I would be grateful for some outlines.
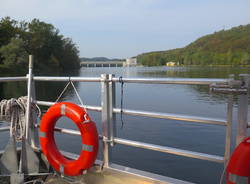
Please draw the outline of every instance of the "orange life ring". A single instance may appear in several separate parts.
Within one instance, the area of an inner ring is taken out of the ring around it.
[[[82,108],[75,104],[67,102],[62,102],[54,105],[49,108],[49,109],[42,118],[40,126],[40,135],[39,133],[41,147],[43,152],[46,157],[48,161],[54,169],[62,174],[70,176],[76,176],[82,174],[83,170],[90,168],[94,163],[96,159],[98,150],[98,134],[96,126],[94,122],[90,120],[89,116]],[[76,124],[80,131],[82,139],[82,150],[77,160],[70,160],[66,158],[61,154],[56,145],[54,137],[54,128],[57,120],[63,116],[65,116],[71,119]]]

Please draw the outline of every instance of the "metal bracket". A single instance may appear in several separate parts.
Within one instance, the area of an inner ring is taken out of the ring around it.
[[[2,155],[0,162],[0,166],[1,174],[6,175],[8,175],[19,172],[18,171],[18,162],[16,146],[16,142],[14,137],[10,137],[10,139],[7,145],[3,154]]]
[[[21,172],[27,174],[35,173],[39,173],[39,161],[38,157],[34,151],[31,147],[26,139],[23,139],[22,142],[21,159]]]
[[[109,139],[108,138],[103,136],[103,142],[108,143],[112,143],[113,141]]]
[[[249,89],[250,84],[250,79],[248,74],[241,74],[239,76],[241,80],[234,80],[234,75],[230,75],[229,78],[230,78],[228,82],[226,83],[214,83],[210,85],[210,92],[216,93],[231,94],[239,95],[240,94],[247,94]]]
[[[10,184],[23,184],[24,182],[24,174],[11,174],[10,179]]]

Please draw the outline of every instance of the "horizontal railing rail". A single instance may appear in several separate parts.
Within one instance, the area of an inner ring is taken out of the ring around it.
[[[215,79],[193,78],[191,79],[183,78],[136,78],[114,78],[111,80],[106,79],[106,81],[119,82],[121,82],[121,80],[126,83],[134,83],[155,84],[167,84],[196,85],[209,85],[215,83],[227,83],[230,81],[227,79]],[[41,76],[35,76],[34,75],[33,80],[38,81],[50,81],[59,82],[59,81],[63,82],[67,81],[80,82],[102,82],[103,80],[102,78],[98,77],[61,77]],[[0,82],[23,81],[27,81],[28,77],[29,76],[23,76],[21,77],[0,77]]]
[[[209,85],[215,83],[226,83],[230,80],[226,79],[213,79],[195,78],[191,79],[181,78],[153,78],[155,79],[147,78],[114,78],[110,80],[109,79],[105,79],[106,81],[119,82],[122,80],[123,82],[128,83],[136,83],[155,84],[177,84],[196,85]],[[67,81],[72,80],[70,81],[87,82],[100,82],[105,81],[101,78],[95,77],[52,77],[40,76],[36,76],[32,78],[36,81]]]
[[[10,82],[23,81],[27,81],[28,78],[26,76],[23,76],[19,77],[0,77],[0,82]]]
[[[182,121],[193,122],[198,123],[209,124],[225,126],[227,125],[227,121],[222,119],[212,118],[208,118],[196,116],[185,115],[168,113],[156,112],[143,111],[133,110],[124,109],[114,108],[113,112],[117,113],[121,113],[129,115],[138,116],[149,117],[154,118],[165,119]]]
[[[207,118],[195,116],[184,115],[167,113],[157,112],[142,111],[134,110],[122,109],[122,110],[119,108],[114,108],[113,111],[115,113],[121,113],[134,116],[139,116],[155,118],[161,119],[165,119],[183,121],[192,122],[204,124],[209,124],[225,126],[227,125],[227,121],[222,119],[214,118]],[[95,106],[85,105],[83,106],[78,104],[78,105],[87,109],[87,110],[98,111],[102,111],[102,108],[99,106]],[[35,102],[39,105],[46,106],[51,106],[55,104],[55,102],[41,101],[37,101]]]
[[[35,76],[34,75],[33,80],[38,81],[52,81],[56,82],[63,81],[81,82],[100,82],[102,81],[100,77],[53,77],[39,76]]]
[[[202,78],[193,78],[189,79],[185,78],[112,78],[111,80],[107,79],[105,80],[107,81],[118,82],[122,81],[126,83],[136,83],[157,84],[185,84],[190,85],[188,84],[195,85],[209,85],[215,83],[225,83],[229,82],[229,79],[220,79],[212,78],[208,79]],[[64,76],[60,77],[42,76],[33,76],[33,80],[38,81],[52,81],[56,82],[61,81],[66,81],[87,82],[102,82],[103,80],[102,78],[98,77],[68,77]],[[28,76],[22,76],[20,77],[0,77],[0,82],[23,81],[26,81],[28,78]]]
[[[155,84],[173,84],[190,85],[209,85],[215,83],[226,83],[230,80],[226,79],[215,79],[193,78],[189,79],[185,78],[148,78],[113,78],[112,81],[115,82],[120,82],[121,80],[126,83],[138,83]]]
[[[10,127],[8,126],[4,127],[0,127],[0,132],[9,131],[10,129]]]
[[[180,149],[175,148],[171,147],[163,146],[152,144],[141,142],[124,139],[118,138],[114,138],[114,142],[116,143],[134,147],[147,149],[150,150],[166,153],[171,154],[193,158],[210,161],[214,162],[223,163],[224,161],[224,157],[213,155],[202,153]]]
[[[78,105],[88,110],[96,111],[101,112],[102,111],[102,107],[98,106],[94,106],[86,105],[83,106],[79,104]],[[38,105],[45,106],[51,106],[55,104],[55,102],[43,101],[36,101],[34,102]]]

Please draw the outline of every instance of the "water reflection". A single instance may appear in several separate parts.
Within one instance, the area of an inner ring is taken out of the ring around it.
[[[203,67],[152,67],[151,69],[139,71],[142,75],[152,77],[152,76],[157,77],[171,77],[190,78],[228,78],[229,74],[233,74],[237,77],[240,74],[245,73],[250,74],[250,67],[209,67],[205,66]]]
[[[36,97],[39,100],[51,101],[55,101],[68,82],[38,82],[40,81],[36,82],[35,81]],[[27,94],[27,86],[26,82],[0,82],[0,99],[4,99],[17,98],[21,96],[26,96]],[[76,70],[68,73],[60,73],[60,76],[79,76],[79,74],[80,70]],[[67,98],[71,96],[73,96],[74,92],[73,93],[73,88],[70,86],[62,97],[62,101],[67,95]],[[75,81],[74,85],[78,88],[79,83]]]
[[[239,74],[250,74],[250,67],[200,67],[196,66],[198,67],[152,67],[152,70],[144,70],[137,72],[139,73],[143,76],[148,77],[172,77],[177,78],[175,77],[182,78],[228,78],[230,74],[235,74],[235,79],[239,79]],[[208,86],[200,85],[189,85],[190,89],[193,89],[193,92],[197,94],[202,99],[206,98],[204,100],[213,103],[213,99],[214,100],[218,103],[223,103],[227,100],[227,96],[222,94],[218,94],[210,93],[209,88]],[[237,98],[235,96],[234,101],[236,102]]]
[[[5,83],[0,83],[0,99],[4,99],[17,98],[21,96],[25,96],[27,93],[27,89],[26,89],[27,87],[25,82],[3,82]]]

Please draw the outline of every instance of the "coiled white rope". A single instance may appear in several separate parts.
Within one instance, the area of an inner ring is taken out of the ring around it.
[[[20,97],[17,99],[12,98],[8,100],[3,99],[5,100],[0,101],[0,121],[10,122],[10,136],[14,136],[16,140],[17,141],[21,141],[22,138],[25,134],[25,125],[26,119],[25,115],[27,106],[27,96],[22,96],[24,97]],[[30,122],[35,122],[36,120],[35,118],[41,115],[41,113],[40,109],[36,104],[32,103],[31,104],[30,118]]]

